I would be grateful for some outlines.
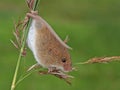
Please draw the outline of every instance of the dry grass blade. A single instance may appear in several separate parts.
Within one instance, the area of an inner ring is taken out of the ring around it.
[[[16,32],[13,32],[14,37],[15,36],[17,43],[17,44],[20,48],[21,45],[21,41],[20,38],[17,34]]]
[[[33,65],[27,70],[28,72],[36,70],[39,71],[39,74],[44,75],[51,75],[55,76],[60,79],[64,80],[66,82],[71,85],[71,83],[69,79],[71,78],[75,78],[74,77],[67,74],[59,70],[48,71],[50,70],[43,68],[44,67],[40,66],[40,63],[39,65],[38,63]]]
[[[111,57],[101,57],[89,59],[88,61],[81,63],[78,64],[86,64],[99,63],[106,63],[114,61],[120,61],[120,56],[113,56]]]
[[[27,4],[30,10],[32,10],[33,9],[34,1],[35,0],[27,0]]]
[[[64,81],[70,85],[71,85],[71,81],[68,79],[73,78],[75,77],[69,75],[62,72],[57,71],[51,72],[47,71],[43,70],[45,71],[40,71],[38,72],[42,75],[53,75],[60,79],[64,80]]]
[[[26,38],[22,35],[24,35],[24,31],[27,25],[29,19],[25,17],[25,18],[26,19],[22,20],[19,18],[18,22],[14,24],[15,30],[13,33],[13,35],[14,35],[16,40],[14,41],[11,40],[11,42],[16,48],[20,50],[25,39]],[[26,48],[24,47],[22,54],[22,56],[25,56],[26,54]]]
[[[20,47],[12,40],[10,40],[11,42],[15,47],[16,48],[18,49]]]
[[[62,72],[58,72],[60,73],[53,71],[55,72],[49,72],[47,69],[43,68],[38,64],[34,64],[34,65],[30,67],[26,73],[22,75],[18,81],[16,82],[16,86],[17,85],[23,80],[29,76],[33,73],[35,72],[39,72],[40,75],[51,75],[55,76],[60,79],[64,80],[67,84],[71,85],[70,77],[71,78],[73,78],[73,76],[68,75]]]
[[[18,21],[16,25],[16,22],[14,25],[15,31],[13,32],[13,36],[14,35],[16,40],[15,41],[11,41],[14,46],[18,49],[20,49],[22,45],[21,38],[22,35],[21,35],[23,28],[22,30],[23,23],[24,22],[20,20],[20,17]],[[16,42],[16,43],[15,44],[15,42]]]

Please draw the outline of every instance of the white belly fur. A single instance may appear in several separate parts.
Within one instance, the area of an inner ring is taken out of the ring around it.
[[[41,62],[40,58],[37,57],[37,55],[35,47],[35,37],[36,39],[35,34],[36,33],[35,26],[35,21],[33,20],[30,28],[28,34],[27,42],[28,46],[31,50],[33,53],[36,60],[39,64],[43,66]]]

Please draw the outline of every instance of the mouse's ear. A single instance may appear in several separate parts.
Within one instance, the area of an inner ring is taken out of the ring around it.
[[[69,40],[69,36],[67,35],[64,41],[64,43],[67,43]]]
[[[69,40],[69,36],[67,35],[64,41],[64,43],[68,46],[65,48],[72,49],[71,47],[66,44]]]

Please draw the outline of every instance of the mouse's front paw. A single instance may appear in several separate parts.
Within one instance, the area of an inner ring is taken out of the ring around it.
[[[34,11],[32,10],[29,12],[32,13],[34,15],[38,15],[38,11]]]

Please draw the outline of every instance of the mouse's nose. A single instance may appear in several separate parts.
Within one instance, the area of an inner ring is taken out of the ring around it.
[[[72,71],[72,66],[69,64],[65,64],[64,66],[64,70],[65,72],[69,72]]]

